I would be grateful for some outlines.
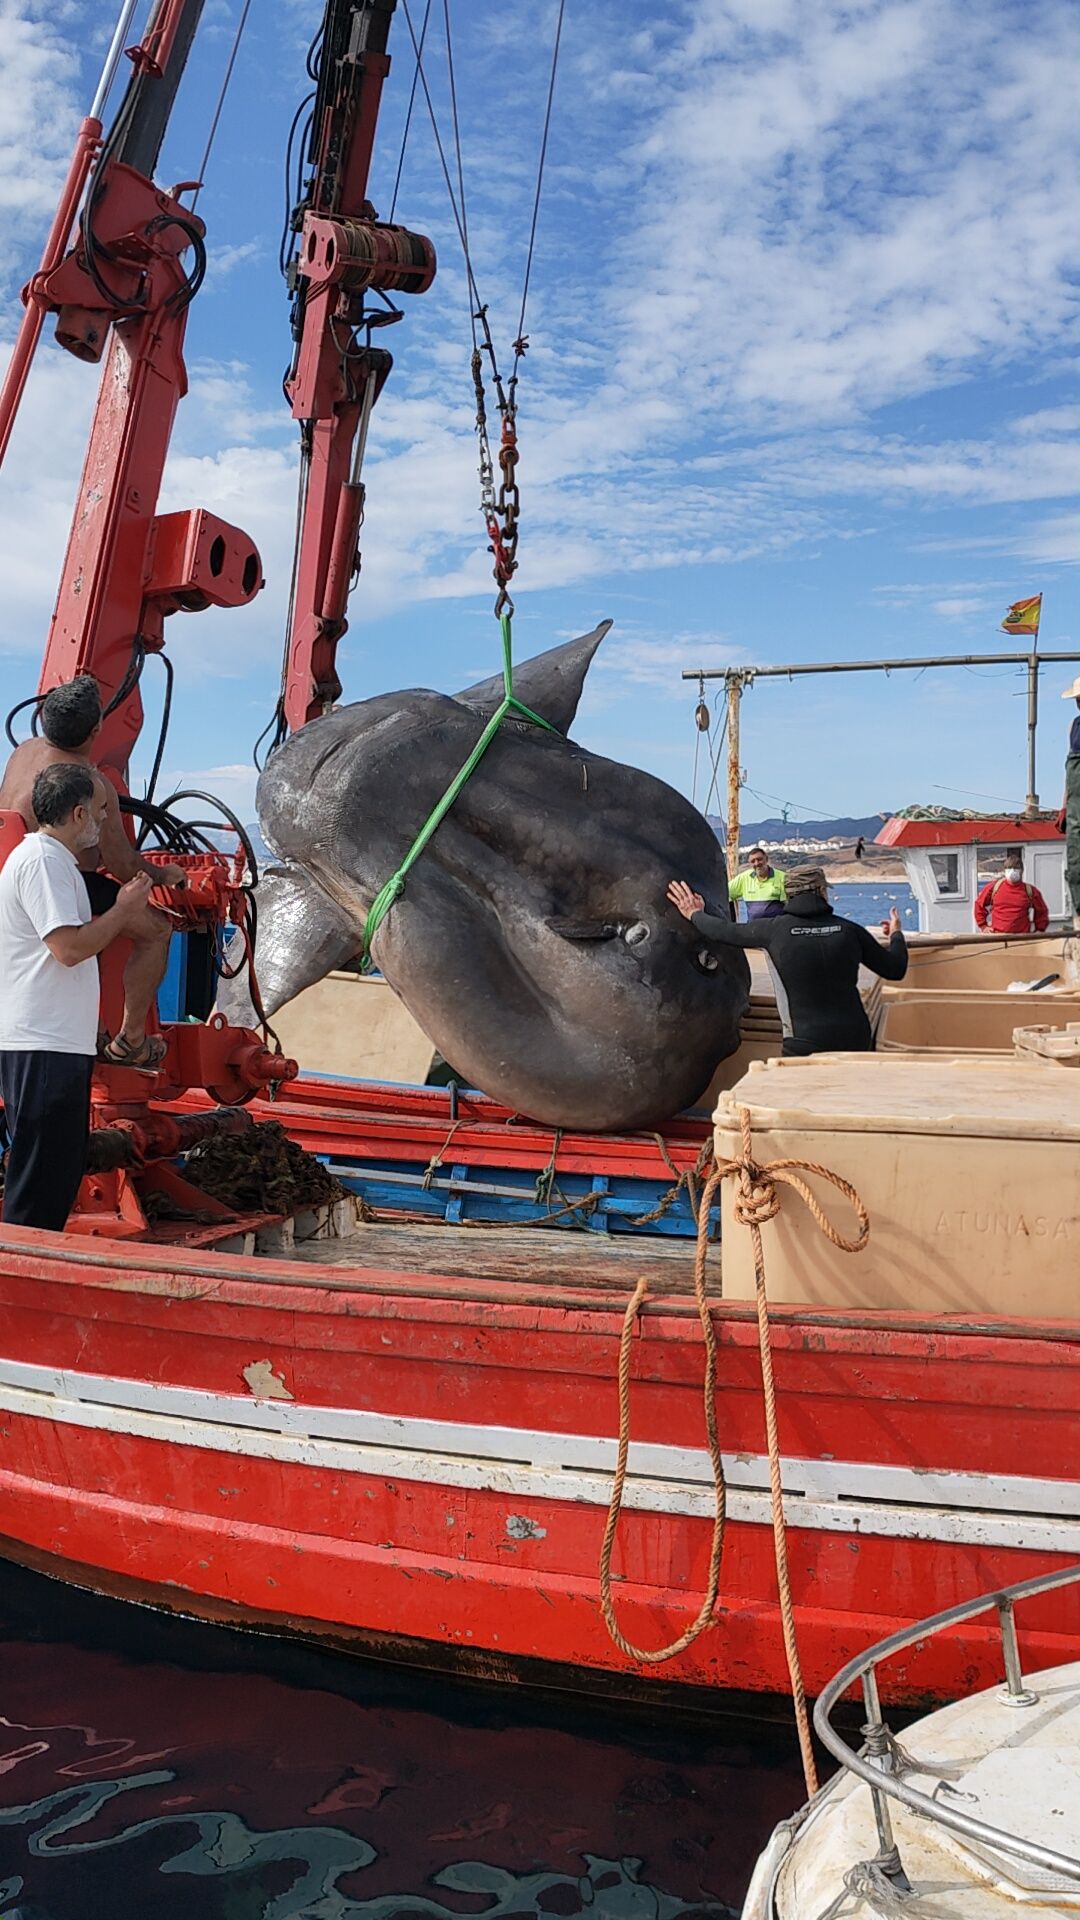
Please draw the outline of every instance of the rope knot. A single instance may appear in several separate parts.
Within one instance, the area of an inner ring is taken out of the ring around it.
[[[731,1164],[737,1181],[737,1189],[734,1204],[734,1217],[739,1224],[760,1226],[776,1217],[780,1209],[780,1202],[776,1187],[767,1170],[759,1168],[752,1160],[741,1159]]]
[[[747,1108],[739,1108],[738,1115],[741,1137],[741,1154],[717,1164],[720,1179],[731,1177],[737,1182],[733,1210],[736,1222],[749,1227],[756,1236],[754,1252],[756,1270],[761,1270],[760,1228],[780,1213],[779,1186],[789,1187],[803,1202],[818,1229],[837,1249],[855,1254],[864,1250],[869,1240],[870,1224],[865,1205],[854,1187],[834,1171],[815,1162],[781,1158],[761,1167],[752,1156],[751,1116]],[[804,1177],[809,1173],[834,1187],[849,1202],[859,1228],[854,1239],[845,1238],[829,1219]]]

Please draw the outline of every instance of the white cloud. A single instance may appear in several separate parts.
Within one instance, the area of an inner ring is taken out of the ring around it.
[[[254,793],[258,776],[253,764],[227,763],[222,765],[175,771],[164,771],[157,788],[158,799],[163,801],[173,793],[186,790],[206,793],[223,801],[245,826],[255,820]],[[183,819],[211,819],[213,814],[199,800],[178,803],[176,811]],[[222,827],[226,828],[227,824],[223,816]],[[136,762],[136,776],[140,770]]]
[[[209,250],[205,286],[208,291],[215,291],[223,280],[239,266],[253,264],[264,258],[267,252],[266,244],[261,239],[250,239],[239,243],[215,246]]]
[[[975,596],[955,596],[936,599],[932,602],[932,610],[942,618],[963,624],[968,622],[973,616],[986,614],[988,607],[986,600]]]
[[[0,638],[0,651],[40,658],[62,564],[97,384],[95,372],[58,350],[44,345],[39,351],[0,477],[0,521],[4,529],[4,617]],[[26,668],[36,686],[36,666]]]
[[[886,527],[901,508],[1053,502],[1058,511],[1027,526],[947,534],[920,549],[990,553],[1070,563],[1080,549],[1080,405],[1015,402],[959,434],[882,423],[878,409],[969,380],[1035,376],[1070,346],[1080,257],[1073,201],[1080,135],[1061,76],[1080,55],[1080,16],[1056,0],[1020,12],[1007,0],[974,11],[959,0],[683,0],[650,26],[626,31],[625,8],[602,0],[570,21],[542,214],[521,396],[522,595],[668,569],[691,574],[741,561],[806,557],[841,539],[868,538],[866,502],[882,502]],[[372,423],[362,579],[349,616],[360,627],[409,605],[487,598],[493,587],[479,514],[460,262],[444,243],[437,293],[411,307],[397,366]],[[252,532],[263,552],[269,586],[250,610],[172,620],[169,642],[196,674],[230,678],[280,657],[295,510],[296,432],[269,376],[229,356],[235,332],[209,324],[179,421],[161,508],[205,504]],[[496,76],[505,98],[493,168],[490,124],[474,113],[465,126],[473,251],[501,342],[513,326],[545,71],[533,52],[552,22],[512,4],[498,23],[465,15],[469,79],[478,101]],[[11,552],[4,645],[37,652],[54,589],[96,376],[55,353],[44,353],[0,490]],[[11,180],[36,128],[32,221],[40,233],[74,128],[75,66],[50,10],[29,0],[0,0],[0,54],[17,77],[0,102],[0,168]],[[650,626],[612,635],[606,679],[657,688],[700,651],[699,636],[673,637]],[[445,193],[418,129],[399,216],[446,234]],[[247,236],[211,251],[212,317],[236,297],[229,270],[263,259],[265,239]],[[944,619],[972,619],[990,604],[986,581],[919,585]],[[297,31],[318,18],[311,0],[289,10]]]
[[[1075,565],[1080,561],[1080,509],[1048,518],[1016,533],[1011,542],[1012,550],[1038,562],[1053,562]]]
[[[1070,8],[1040,6],[1031,33],[1017,32],[1008,6],[971,9],[916,0],[773,10],[766,19],[697,0],[689,46],[673,51],[646,137],[631,156],[645,198],[619,248],[625,272],[617,293],[633,298],[634,336],[621,349],[622,372],[644,374],[661,346],[666,367],[709,399],[745,410],[829,419],[939,384],[976,365],[1058,338],[1075,311],[1076,238],[1071,206],[1080,137],[1056,72],[1080,52],[1080,24]],[[645,236],[663,230],[663,248],[642,246]]]
[[[746,658],[746,649],[724,636],[681,631],[671,635],[651,631],[622,633],[617,627],[602,648],[593,671],[600,679],[613,675],[626,682],[646,686],[671,698],[684,701],[690,697],[688,686],[681,681],[682,670],[689,668],[716,669]]]
[[[31,242],[50,218],[65,174],[78,123],[76,95],[79,67],[77,56],[62,26],[68,8],[15,0],[0,0],[0,167],[0,211],[7,241]],[[5,272],[10,271],[10,254],[5,261]]]

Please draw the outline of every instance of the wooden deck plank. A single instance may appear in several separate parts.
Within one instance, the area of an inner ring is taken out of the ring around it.
[[[500,1227],[381,1222],[365,1224],[348,1240],[316,1239],[295,1247],[291,1259],[346,1268],[350,1266],[379,1267],[480,1279],[617,1291],[621,1295],[631,1290],[643,1270],[657,1271],[664,1292],[692,1292],[694,1242],[683,1237],[612,1235],[539,1227]]]

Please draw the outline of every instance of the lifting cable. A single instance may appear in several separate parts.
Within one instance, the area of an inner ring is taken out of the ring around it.
[[[709,805],[715,796],[719,805],[718,781],[720,762],[727,736],[728,718],[725,712],[715,752],[710,754],[712,769],[710,785],[702,811],[707,817]]]
[[[393,224],[401,182],[407,146],[410,134],[420,70],[420,64],[429,24],[432,0],[427,0],[413,75],[389,212],[387,218],[389,224]]]
[[[493,570],[498,589],[494,610],[501,627],[504,696],[464,763],[416,835],[398,868],[375,896],[365,922],[360,972],[371,971],[373,938],[404,889],[409,872],[476,769],[508,714],[515,712],[554,735],[558,730],[516,698],[513,692],[512,627],[513,605],[508,588],[517,564],[519,497],[517,484],[516,393],[521,363],[528,346],[524,328],[566,1],[560,0],[534,197],[517,334],[510,381],[503,387],[485,305],[480,301],[470,253],[450,20],[449,0],[443,2],[458,189],[456,196],[422,60],[423,40],[417,38],[407,1],[404,10],[452,211],[462,247],[468,283],[473,347],[471,363],[477,409],[481,503],[495,565]],[[484,391],[483,356],[487,354],[502,424],[498,459],[502,480],[496,497]],[[477,333],[477,322],[482,330],[482,348]]]
[[[205,181],[206,172],[233,71],[250,10],[251,0],[244,0],[244,2],[224,74],[201,163],[198,172],[197,182],[191,204],[193,211]]]

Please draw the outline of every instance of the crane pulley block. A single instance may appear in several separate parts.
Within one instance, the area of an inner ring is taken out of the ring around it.
[[[309,212],[304,219],[298,269],[312,287],[332,283],[351,293],[374,291],[420,294],[431,288],[437,265],[434,245],[428,238],[401,226],[370,219],[323,216]]]

